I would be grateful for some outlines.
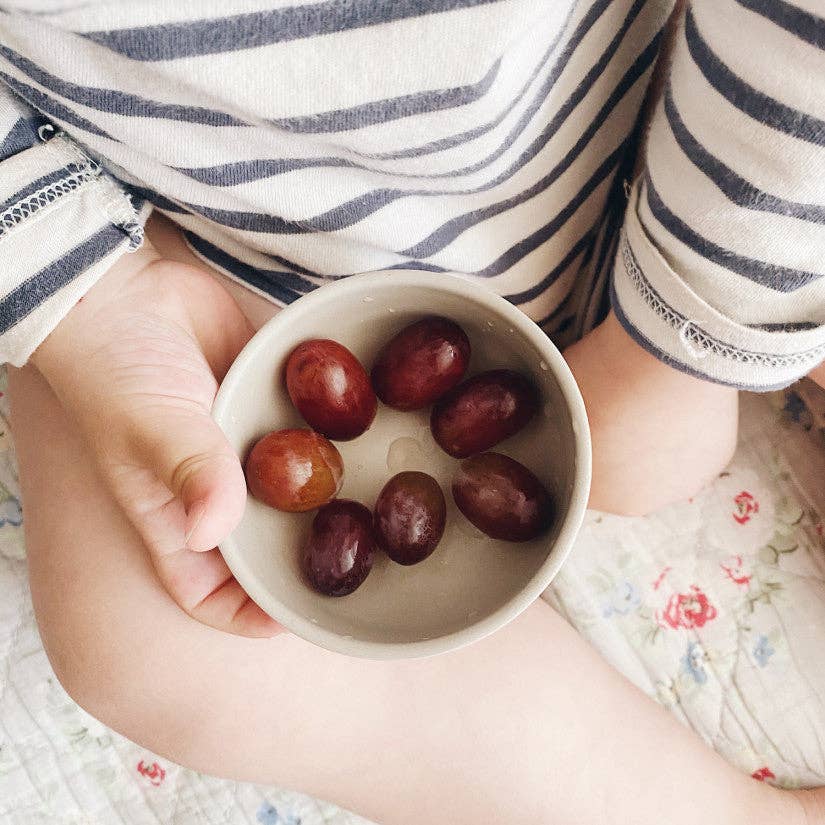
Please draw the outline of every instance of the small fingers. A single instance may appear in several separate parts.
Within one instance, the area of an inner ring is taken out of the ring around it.
[[[281,627],[256,604],[250,598],[232,575],[225,561],[216,548],[199,554],[186,549],[153,559],[159,578],[176,603],[187,613],[201,623],[222,631],[249,637],[271,637],[281,631]]]

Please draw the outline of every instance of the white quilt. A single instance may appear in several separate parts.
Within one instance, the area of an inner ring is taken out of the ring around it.
[[[808,386],[771,397],[744,397],[740,447],[728,471],[698,497],[648,518],[623,518],[589,513],[574,552],[547,597],[618,669],[700,734],[725,757],[758,780],[792,786],[825,784],[825,528],[819,514],[825,519],[825,440],[819,423],[825,419],[825,400]],[[110,731],[75,705],[56,681],[39,640],[28,589],[13,450],[0,397],[0,821],[5,825],[210,825],[354,825],[365,821],[328,804],[278,789],[220,780],[178,767]]]

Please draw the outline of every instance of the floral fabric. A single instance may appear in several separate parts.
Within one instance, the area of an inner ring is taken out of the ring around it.
[[[744,396],[740,447],[729,469],[698,497],[647,518],[625,518],[589,513],[575,549],[546,598],[623,673],[753,779],[791,786],[825,784],[825,500],[824,400],[808,387],[770,397]],[[14,454],[6,422],[4,373],[0,373],[0,821],[5,825],[203,825],[358,825],[366,821],[329,804],[279,789],[217,779],[183,769],[135,745],[88,716],[64,692],[53,675],[39,639],[28,590]]]
[[[796,389],[770,397],[744,396],[740,443],[734,461],[712,486],[695,498],[647,518],[625,518],[589,512],[577,545],[546,597],[620,671],[696,731],[725,758],[756,778],[789,787],[825,784],[825,451],[820,411],[825,412],[825,396],[807,386],[807,404]]]

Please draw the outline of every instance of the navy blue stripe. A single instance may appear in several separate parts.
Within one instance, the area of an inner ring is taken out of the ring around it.
[[[601,72],[635,16],[644,4],[644,0],[636,0],[617,37],[539,136],[510,167],[494,179],[479,186],[461,190],[436,189],[418,190],[387,188],[372,190],[320,214],[296,221],[256,212],[217,209],[192,203],[183,204],[187,209],[231,228],[276,234],[300,234],[310,232],[334,232],[353,225],[396,200],[409,197],[434,197],[446,195],[471,195],[489,190],[505,181],[536,156],[561,126],[587,92],[594,77]],[[551,185],[575,159],[622,98],[655,60],[661,37],[660,31],[629,68],[598,113],[595,120],[584,132],[576,144],[550,173],[527,190],[514,197],[449,221],[424,240],[400,253],[415,258],[428,257],[445,247],[470,226],[487,219],[531,198]]]
[[[134,60],[147,61],[172,60],[186,57],[229,52],[382,24],[402,19],[487,4],[496,0],[395,0],[391,2],[376,2],[372,0],[330,0],[324,2],[204,20],[83,33],[85,37]]]
[[[48,115],[92,134],[103,137],[111,137],[107,133],[89,121],[38,90],[0,71],[0,77],[9,87],[33,106]]]
[[[300,117],[271,120],[270,124],[289,131],[303,133],[320,133],[349,130],[418,114],[469,104],[487,92],[497,76],[500,66],[500,58],[482,79],[473,84],[403,96],[386,100],[374,101],[354,107]],[[250,126],[249,122],[237,118],[227,113],[202,107],[164,103],[113,89],[83,86],[62,80],[7,47],[0,45],[0,54],[30,78],[51,91],[75,102],[100,111],[125,116],[165,119],[218,127],[233,126]]]
[[[0,145],[0,160],[5,159],[19,152],[38,144],[39,140],[36,121],[21,116],[7,133]]]
[[[565,35],[577,4],[572,2],[562,25],[558,27],[554,36],[538,63],[518,92],[494,119],[486,123],[463,132],[431,141],[419,146],[369,155],[379,160],[395,160],[421,156],[450,149],[480,137],[498,126],[524,97],[533,83],[555,52],[559,43]],[[580,42],[585,33],[591,28],[609,6],[609,0],[598,0],[589,8],[587,13],[571,37],[576,43]],[[547,97],[550,91],[546,86],[539,88],[538,95],[531,106],[534,114],[538,107]],[[573,52],[569,50],[566,56],[562,55],[553,70],[555,79],[560,73],[560,69],[567,65]]]
[[[813,322],[785,322],[781,323],[748,324],[750,328],[772,332],[790,332],[809,331],[817,328],[822,325]]]
[[[477,83],[437,90],[433,90],[370,102],[348,108],[318,113],[300,117],[283,118],[268,121],[271,125],[294,133],[326,133],[353,130],[425,113],[464,106],[478,100],[488,91],[498,75],[501,63],[500,57]]]
[[[262,269],[243,262],[228,253],[189,231],[183,231],[184,237],[193,249],[210,261],[241,279],[245,282],[265,292],[283,303],[290,303],[302,294],[315,289],[318,285],[302,277],[294,272],[269,270]]]
[[[4,333],[28,315],[53,294],[115,250],[127,238],[122,230],[112,225],[108,225],[58,259],[36,273],[19,285],[0,301],[0,334]]]
[[[606,158],[575,196],[552,220],[510,248],[490,265],[472,274],[482,277],[493,277],[506,271],[527,255],[549,240],[567,221],[587,199],[597,187],[615,171],[628,147],[627,139]]]
[[[780,389],[790,385],[795,379],[791,379],[782,383],[768,386],[740,384],[722,380],[702,372],[686,364],[660,348],[646,337],[629,319],[622,308],[615,289],[615,284],[611,280],[610,289],[610,295],[611,305],[617,319],[630,337],[645,350],[667,365],[679,371],[700,379],[724,386],[751,392],[767,392]]]
[[[825,121],[786,105],[759,91],[737,76],[720,58],[716,56],[702,37],[697,27],[692,11],[689,9],[686,16],[685,33],[690,53],[694,61],[710,84],[734,106],[757,121],[784,133],[819,146],[825,146]]]
[[[581,134],[577,141],[550,171],[531,186],[514,196],[498,202],[451,219],[440,226],[419,242],[401,252],[414,257],[429,257],[452,243],[462,233],[476,224],[509,210],[545,191],[570,168],[627,93],[652,65],[658,53],[661,36],[661,31],[653,39],[625,73],[588,126]],[[559,129],[573,107],[565,106],[550,122],[544,133],[544,144]],[[474,194],[503,182],[503,175],[483,186],[459,194]],[[531,159],[535,154],[528,149],[527,159],[523,154],[519,161],[522,165]],[[512,174],[510,169],[505,174]]]
[[[583,251],[592,246],[593,236],[593,230],[590,229],[578,240],[560,262],[540,281],[528,289],[521,292],[503,296],[514,305],[526,303],[537,297],[554,283],[569,267]]]
[[[80,168],[77,164],[71,163],[65,167],[36,179],[25,186],[0,203],[0,212],[13,206],[36,192],[41,188],[60,181],[76,173]]]
[[[560,126],[590,91],[622,44],[628,31],[646,4],[648,0],[634,0],[621,24],[611,40],[596,61],[581,79],[557,113],[509,169],[504,172],[489,185],[494,185],[507,179],[541,151]],[[477,172],[498,159],[522,133],[549,94],[576,49],[603,11],[597,3],[588,12],[572,35],[532,105],[523,114],[515,126],[496,150],[487,157],[475,163],[450,172],[432,177],[453,177]]]
[[[202,167],[172,167],[177,171],[193,179],[211,186],[222,187],[235,186],[308,168],[353,168],[365,171],[374,171],[370,167],[340,158],[327,156],[314,158],[280,158],[247,160]]]
[[[371,270],[373,271],[394,270],[405,270],[409,269],[429,272],[440,273],[448,272],[447,268],[428,262],[412,260],[384,267],[379,270]]]
[[[543,328],[549,325],[551,326],[558,321],[561,316],[566,312],[572,312],[570,304],[575,293],[571,288],[566,294],[561,301],[548,315],[541,319],[534,322],[538,325]]]
[[[645,180],[648,206],[656,219],[675,237],[694,251],[709,260],[754,282],[779,292],[790,292],[821,278],[822,274],[787,267],[740,255],[718,245],[697,233],[671,211],[663,202],[648,173]]]
[[[209,185],[232,186],[305,168],[340,167],[382,173],[371,166],[333,157],[316,158],[287,158],[244,161],[197,168],[181,167],[177,170]],[[540,88],[531,104],[496,151],[484,160],[485,166],[495,161],[524,130],[549,96],[556,82],[581,41],[609,6],[612,0],[598,0],[590,9],[574,31],[546,80]],[[538,67],[516,97],[496,119],[474,129],[412,148],[370,155],[375,160],[390,160],[421,156],[454,147],[474,139],[498,126],[526,92],[539,71],[554,52],[564,30],[561,30],[551,44]],[[392,172],[394,177],[428,178],[458,176],[465,171],[460,169],[448,173],[406,175],[402,172]]]
[[[125,184],[126,189],[130,192],[151,203],[159,209],[174,214],[189,214],[189,211],[177,203],[162,195],[154,191],[147,188],[132,184]]]
[[[757,13],[770,20],[785,30],[814,46],[821,49],[825,49],[825,19],[782,0],[736,0],[741,6]]]
[[[580,310],[577,314],[577,322],[579,326],[577,332],[580,337],[593,328],[588,326],[588,319],[592,318],[596,324],[606,315],[609,309],[608,284],[621,224],[623,220],[625,201],[621,202],[621,209],[610,203],[611,198],[608,203],[607,212],[607,219],[603,221],[603,226],[599,236],[598,251],[595,262],[584,285],[587,293],[580,306]],[[627,166],[624,164],[618,171],[616,183],[622,183]],[[594,305],[599,306],[594,311]],[[598,245],[594,242],[594,248]]]
[[[773,213],[815,223],[825,223],[825,207],[814,204],[808,204],[787,200],[763,191],[742,177],[703,147],[687,127],[681,117],[675,104],[670,83],[667,84],[664,96],[664,107],[670,128],[677,142],[690,161],[700,170],[733,202],[742,207],[753,210]]]
[[[23,56],[0,44],[0,55],[30,78],[51,91],[74,102],[102,112],[132,117],[167,119],[211,126],[248,126],[249,124],[226,113],[196,106],[163,103],[124,92],[105,88],[83,86],[63,80],[48,72]]]
[[[554,235],[603,181],[614,171],[628,147],[627,138],[601,164],[573,199],[559,212],[555,218],[519,243],[513,246],[488,266],[475,272],[467,273],[486,278],[501,274]],[[258,213],[229,212],[225,210],[216,210],[192,204],[186,204],[187,208],[209,218],[230,226],[237,222],[237,228],[253,231],[271,231],[270,227],[282,227],[289,222],[283,219]],[[407,261],[396,265],[396,268],[424,268],[419,261]],[[146,192],[146,196],[152,201],[153,196],[151,192]],[[309,231],[295,224],[291,224],[303,231]],[[234,223],[225,222],[227,218]]]

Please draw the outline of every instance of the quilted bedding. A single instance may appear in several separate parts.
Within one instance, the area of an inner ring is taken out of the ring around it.
[[[754,779],[789,786],[825,785],[825,482],[825,396],[808,383],[780,394],[743,397],[740,445],[733,462],[708,490],[691,500],[644,519],[589,513],[574,553],[545,597],[617,668]],[[6,422],[5,400],[0,396],[0,822],[10,825],[62,824],[177,825],[355,825],[365,820],[325,803],[279,789],[216,779],[178,767],[119,736],[86,714],[64,692],[53,675],[40,642],[29,597],[13,447]]]

